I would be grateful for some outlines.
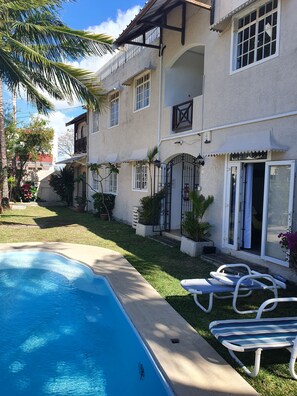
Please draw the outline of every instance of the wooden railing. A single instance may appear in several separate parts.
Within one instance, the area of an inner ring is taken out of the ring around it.
[[[86,153],[87,151],[87,137],[84,137],[79,139],[74,142],[74,152],[75,154],[82,153]]]
[[[173,105],[172,123],[172,130],[175,132],[180,132],[192,129],[193,113],[193,100],[191,100],[174,106]]]

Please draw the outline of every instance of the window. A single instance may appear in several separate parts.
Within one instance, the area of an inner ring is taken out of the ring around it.
[[[139,110],[141,109],[149,106],[150,98],[150,72],[148,72],[139,77],[135,79],[135,110]]]
[[[105,180],[105,192],[108,193],[113,194],[117,194],[118,178],[118,174],[116,173],[110,173],[110,169],[109,168],[105,168],[105,175],[108,176]]]
[[[119,124],[119,92],[114,92],[116,93],[111,94],[109,98],[110,106],[110,119],[109,126],[111,127],[115,126]]]
[[[100,118],[98,110],[97,112],[93,112],[93,124],[92,133],[98,132],[99,130],[100,122]]]
[[[233,69],[237,70],[275,55],[277,50],[278,30],[278,0],[271,0],[264,3],[243,16],[235,20],[234,27],[235,36],[234,47],[234,62]]]
[[[147,190],[148,167],[148,165],[140,163],[136,163],[133,168],[133,189],[136,190]]]
[[[98,192],[99,190],[99,183],[98,174],[97,176],[96,172],[92,172],[92,186],[94,190]]]

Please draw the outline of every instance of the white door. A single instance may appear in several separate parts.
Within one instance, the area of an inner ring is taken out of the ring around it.
[[[227,171],[226,190],[226,203],[224,220],[224,245],[231,248],[236,250],[238,249],[239,229],[240,229],[239,224],[240,215],[239,211],[240,207],[240,197],[241,163],[229,163]]]
[[[288,264],[285,260],[285,254],[281,249],[278,236],[280,233],[288,231],[292,224],[293,197],[294,193],[295,161],[275,161],[275,162],[266,162],[264,192],[264,203],[263,220],[261,257],[275,263],[288,266]]]

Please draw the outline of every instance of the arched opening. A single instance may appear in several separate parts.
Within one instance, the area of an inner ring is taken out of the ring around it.
[[[182,54],[171,66],[166,69],[165,74],[164,106],[168,107],[168,106],[172,107],[172,132],[179,132],[192,129],[193,119],[197,110],[199,115],[199,109],[195,108],[195,99],[203,95],[204,65],[204,46],[197,46],[189,49]],[[199,106],[199,101],[197,101],[197,105]]]

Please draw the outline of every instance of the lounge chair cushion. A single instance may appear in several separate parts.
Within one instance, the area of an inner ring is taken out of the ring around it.
[[[289,318],[271,318],[263,319],[228,320],[212,322],[209,327],[212,334],[227,348],[237,352],[254,351],[260,348],[264,350],[273,349],[280,349],[292,347],[297,334],[297,318],[293,317]]]

